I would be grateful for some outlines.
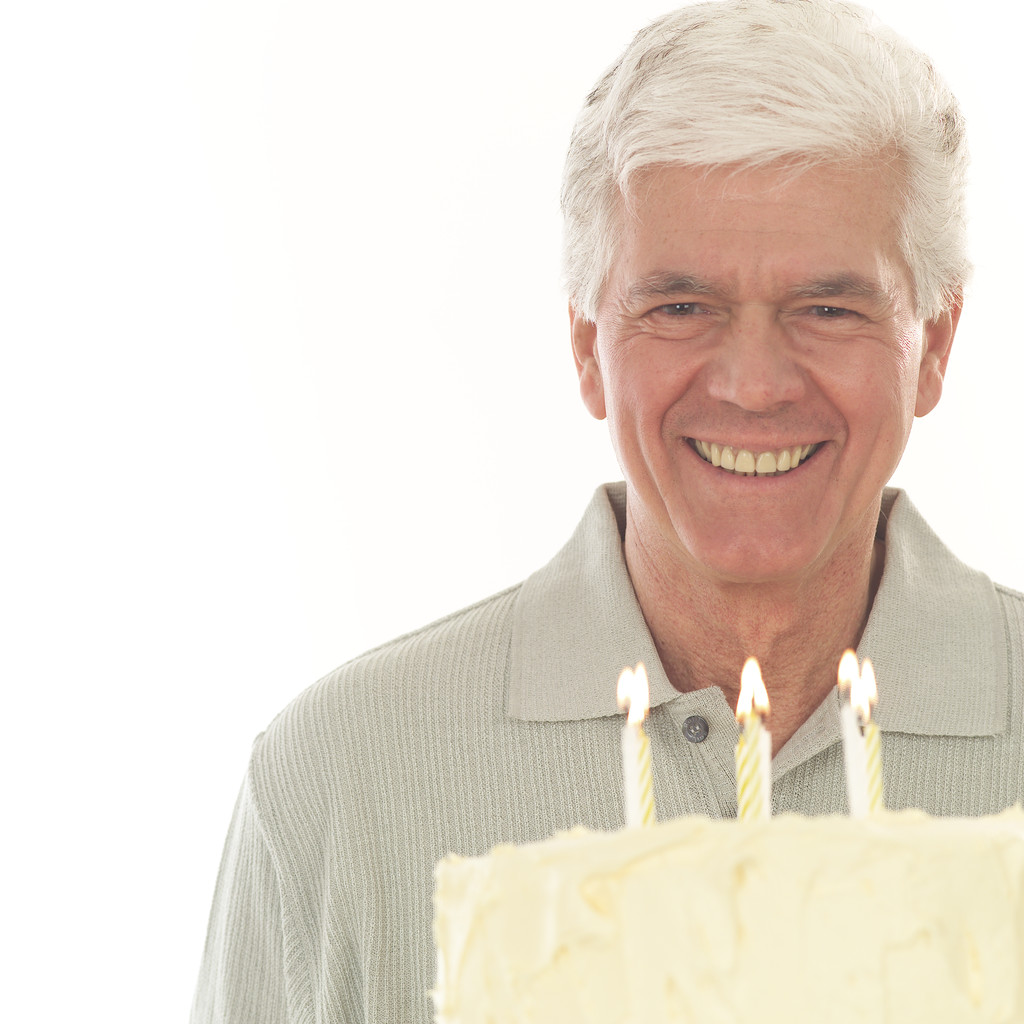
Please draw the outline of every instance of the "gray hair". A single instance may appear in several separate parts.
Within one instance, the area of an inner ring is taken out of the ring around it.
[[[645,166],[670,163],[697,167],[760,166],[781,160],[799,166],[897,155],[893,165],[900,170],[901,250],[913,277],[917,316],[930,321],[958,300],[971,270],[966,253],[965,185],[968,159],[964,120],[956,100],[926,57],[856,4],[832,0],[725,0],[689,6],[662,17],[638,33],[618,62],[605,73],[587,99],[575,125],[565,167],[562,192],[566,284],[573,307],[583,318],[594,320],[618,246],[621,219],[633,176]]]

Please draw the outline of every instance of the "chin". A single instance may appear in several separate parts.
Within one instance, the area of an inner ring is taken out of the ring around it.
[[[726,544],[700,543],[687,545],[689,555],[702,569],[705,576],[717,579],[724,583],[749,584],[788,583],[798,581],[820,564],[821,547],[802,544],[793,538],[765,538],[748,536],[738,540],[734,539]]]

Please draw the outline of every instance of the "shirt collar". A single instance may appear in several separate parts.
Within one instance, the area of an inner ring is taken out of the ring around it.
[[[1007,704],[1007,653],[996,591],[989,578],[963,564],[941,543],[902,491],[886,489],[879,532],[886,538],[886,560],[883,576],[858,653],[872,658],[882,695],[876,716],[881,729],[929,735],[994,735],[1004,730]],[[520,588],[515,607],[507,709],[511,717],[529,721],[569,721],[618,715],[615,685],[622,668],[643,661],[649,674],[651,707],[692,696],[679,694],[668,680],[632,587],[622,548],[625,523],[625,484],[599,487],[572,537],[551,562],[527,579]],[[800,747],[801,729],[791,742]],[[816,714],[804,727],[818,725]]]
[[[622,669],[642,661],[647,669],[652,707],[680,696],[666,676],[633,589],[621,547],[625,526],[625,484],[612,484],[599,487],[572,537],[554,559],[524,582],[517,598],[512,643],[508,711],[511,717],[535,721],[566,721],[617,715],[616,682]]]
[[[885,569],[857,654],[872,659],[881,693],[876,717],[882,731],[964,736],[995,735],[1005,729],[1008,697],[1008,652],[1002,614],[996,589],[989,578],[958,560],[934,533],[903,491],[886,489],[878,531],[886,543]]]

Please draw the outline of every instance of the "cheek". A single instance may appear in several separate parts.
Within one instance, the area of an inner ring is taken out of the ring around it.
[[[911,349],[901,347],[890,351],[887,358],[869,360],[859,364],[840,401],[852,433],[870,447],[877,449],[876,455],[884,461],[898,461],[906,445],[914,418],[918,371]]]
[[[609,401],[611,415],[613,409],[621,416],[634,416],[648,405],[661,386],[664,376],[652,363],[648,353],[640,346],[624,341],[608,350],[603,364],[605,388]]]
[[[663,449],[666,434],[672,434],[665,424],[672,419],[671,412],[687,392],[686,382],[675,360],[666,358],[644,339],[644,345],[624,345],[613,352],[609,351],[603,366],[608,425],[620,463],[639,457],[646,463],[661,458],[657,453]]]
[[[658,446],[668,437],[677,433],[679,418],[685,418],[684,411],[701,404],[692,377],[686,374],[681,367],[673,365],[655,365],[649,362],[643,365],[634,366],[620,377],[621,390],[616,399],[616,405],[623,419],[628,421],[637,435],[648,444]]]
[[[853,400],[869,406],[897,408],[907,405],[916,394],[921,348],[920,336],[912,331],[905,331],[886,338],[867,338],[856,340],[849,346],[842,346],[826,357],[829,367],[824,371],[843,395],[847,396],[846,404]]]

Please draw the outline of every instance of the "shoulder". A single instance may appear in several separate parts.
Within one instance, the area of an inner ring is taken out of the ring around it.
[[[995,588],[1003,604],[1009,608],[1024,609],[1024,593],[1003,584],[995,583]]]
[[[996,583],[994,587],[1006,626],[1008,640],[1012,649],[1015,649],[1019,661],[1024,655],[1024,593],[1004,585]]]
[[[489,649],[500,643],[510,630],[513,608],[522,587],[520,583],[368,651],[337,669],[322,682],[335,680],[341,685],[354,678],[379,680],[387,692],[389,680],[404,678],[410,671],[418,677],[447,668],[452,660],[482,649]]]
[[[366,652],[332,671],[295,698],[254,742],[249,777],[258,800],[279,804],[321,792],[325,782],[342,778],[360,764],[367,768],[381,757],[393,757],[412,729],[423,730],[425,721],[443,712],[445,706],[472,695],[474,699],[501,701],[512,632],[514,609],[521,583]]]
[[[519,584],[370,650],[337,668],[300,695],[275,722],[289,725],[344,708],[349,717],[396,708],[411,698],[419,704],[470,665],[493,664],[495,658],[503,657],[510,640],[514,605],[522,585]]]

